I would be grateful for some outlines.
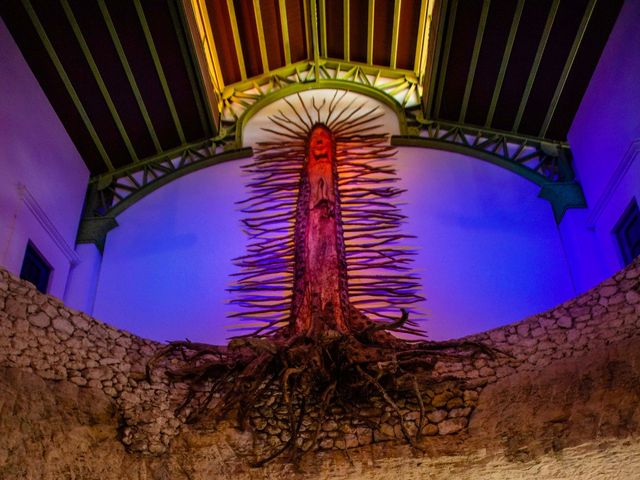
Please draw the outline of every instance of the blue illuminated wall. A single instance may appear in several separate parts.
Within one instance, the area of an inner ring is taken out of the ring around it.
[[[589,208],[585,210],[570,210],[561,225],[563,239],[568,251],[571,268],[578,289],[581,293],[622,268],[623,260],[612,230],[633,197],[640,199],[640,1],[626,1],[622,9],[569,132],[569,140],[573,153],[578,178],[583,187]]]
[[[574,295],[562,247],[549,204],[537,198],[538,187],[507,171],[482,161],[451,153],[420,149],[403,148],[396,159],[402,187],[408,189],[403,210],[410,218],[406,230],[419,236],[414,244],[420,249],[417,266],[422,274],[429,320],[424,324],[434,338],[454,337],[511,322],[551,307]],[[233,309],[225,302],[230,298],[225,290],[234,270],[230,259],[244,253],[245,240],[234,202],[243,198],[245,178],[240,174],[240,160],[203,170],[176,181],[150,195],[118,217],[119,226],[108,235],[94,312],[97,318],[147,337],[163,340],[180,338],[221,343],[229,333],[225,328],[230,322],[224,315]]]

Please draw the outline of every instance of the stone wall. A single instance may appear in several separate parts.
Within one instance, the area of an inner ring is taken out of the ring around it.
[[[162,345],[113,328],[93,318],[64,306],[58,299],[38,293],[33,286],[0,269],[0,366],[19,368],[47,380],[67,380],[81,387],[93,387],[101,390],[112,399],[122,416],[121,440],[132,451],[156,454],[164,452],[184,423],[174,415],[175,408],[185,395],[186,385],[169,383],[160,370],[147,379],[145,364]],[[499,379],[524,371],[537,371],[563,358],[583,355],[624,339],[637,336],[640,326],[640,259],[634,264],[585,294],[558,307],[520,322],[466,338],[471,341],[479,341],[505,352],[495,358],[467,359],[443,362],[437,365],[436,372],[443,377],[456,376],[464,382],[442,382],[426,392],[425,404],[426,418],[421,432],[428,436],[454,434],[465,430],[483,389]],[[382,401],[373,399],[357,419],[337,408],[323,425],[318,440],[320,450],[350,448],[402,437],[399,419]],[[288,435],[284,425],[286,412],[279,412],[268,399],[249,420],[259,440],[271,445],[281,441]],[[413,433],[419,427],[416,401],[408,398],[399,402],[406,428]]]

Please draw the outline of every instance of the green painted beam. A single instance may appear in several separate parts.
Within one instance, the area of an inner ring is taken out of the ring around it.
[[[546,185],[550,181],[542,175],[527,167],[509,160],[500,155],[496,154],[474,147],[439,139],[413,136],[391,136],[391,144],[395,146],[404,146],[428,148],[459,153],[480,159],[494,164],[515,173],[540,186]]]
[[[30,0],[22,0],[22,3],[31,21],[53,64],[76,108],[96,147],[103,161],[109,171],[113,171],[114,168],[106,151],[74,88],[44,28],[31,4]]]
[[[343,27],[344,32],[343,39],[343,55],[345,60],[348,61],[350,60],[350,0],[343,0]]]
[[[262,64],[264,73],[268,73],[270,69],[269,68],[268,56],[267,51],[264,29],[262,21],[262,17],[260,4],[260,0],[253,0],[253,3],[256,21],[259,44],[261,59]]]
[[[149,183],[125,198],[125,199],[109,210],[108,215],[115,217],[151,193],[165,185],[177,179],[194,172],[211,166],[234,160],[251,157],[254,151],[250,148],[241,148],[233,150],[226,151],[196,162],[190,163]]]
[[[205,140],[182,145],[178,147],[164,151],[141,160],[135,164],[129,164],[105,174],[95,176],[90,179],[90,183],[95,183],[103,185],[107,185],[115,178],[123,176],[128,173],[140,171],[140,169],[148,165],[161,161],[178,157],[187,150],[198,150],[206,146],[211,144],[211,140]]]
[[[481,12],[481,14],[473,50],[468,74],[459,118],[459,123],[464,123],[474,79],[479,56],[482,43],[490,6],[490,0],[484,0]]]
[[[286,0],[279,0],[279,6],[281,26],[283,45],[284,52],[285,56],[285,63],[290,65],[291,61],[291,55],[289,34],[288,27],[288,20],[287,15]]]
[[[321,57],[328,57],[327,40],[326,17],[326,4],[325,0],[319,0],[318,10],[319,17],[319,21],[321,48]]]
[[[309,20],[311,17],[310,7],[309,2],[305,1],[303,3],[303,17],[305,20],[304,24],[305,26],[305,37],[307,57],[311,59],[313,49],[312,40],[312,33],[309,26]]]
[[[414,59],[414,71],[420,80],[423,74],[422,69],[421,62],[426,54],[424,42],[428,31],[426,26],[428,25],[426,16],[429,0],[421,0],[421,6],[419,16],[419,23],[416,48]]]
[[[127,58],[114,25],[107,7],[104,0],[98,0],[98,5],[100,9],[111,38],[113,44],[126,75],[137,104],[155,148],[156,152],[161,152],[162,148],[160,144],[150,117]]]
[[[446,72],[448,64],[452,41],[458,4],[458,0],[451,0],[449,17],[449,21],[447,27],[447,31],[442,60],[442,64],[440,70],[440,74],[437,87],[437,91],[435,109],[433,116],[436,119],[439,115],[442,101],[442,97],[446,79]]]
[[[162,89],[181,143],[185,144],[186,140],[176,108],[159,58],[156,47],[145,16],[140,0],[134,0],[134,4],[137,14],[139,20],[144,33],[145,39],[149,50],[158,76],[161,83]]]
[[[536,184],[541,188],[538,196],[550,202],[556,222],[560,223],[568,208],[586,208],[586,203],[581,186],[574,180],[555,182],[551,181],[534,170],[498,154],[468,145],[441,139],[412,136],[391,136],[391,145],[427,148],[453,152],[477,158],[488,162],[512,172]]]
[[[253,153],[252,148],[244,148],[211,155],[196,162],[191,162],[141,186],[114,206],[110,208],[101,216],[96,216],[92,205],[99,205],[99,196],[101,192],[97,185],[91,185],[85,201],[84,215],[79,225],[76,243],[95,243],[99,249],[103,249],[108,232],[118,226],[117,216],[151,193],[179,178],[207,167],[238,159],[251,157]],[[140,165],[137,170],[140,171]]]
[[[367,64],[372,65],[373,63],[374,32],[375,0],[369,0],[368,5],[368,11],[367,42]]]
[[[538,70],[555,18],[559,6],[560,0],[553,0],[545,25],[528,78],[512,129],[515,133],[519,130],[520,124],[537,74]]]
[[[246,67],[242,47],[242,39],[241,41],[233,0],[227,0],[227,6],[229,14],[233,40],[239,67],[242,81],[243,80],[247,79]],[[218,12],[214,12],[214,16],[215,14]]]
[[[550,202],[551,204],[555,219],[557,224],[560,224],[564,215],[569,208],[587,208],[586,200],[580,184],[574,181],[558,182],[548,183],[542,186],[538,196]]]
[[[588,25],[593,14],[597,0],[590,0],[584,13],[576,35],[573,42],[558,83],[548,110],[538,136],[545,137],[567,80]]]
[[[429,0],[435,2],[431,19],[430,38],[428,48],[428,53],[431,57],[431,62],[427,64],[428,72],[425,72],[423,90],[423,104],[423,115],[428,118],[433,118],[434,103],[436,80],[440,59],[444,28],[445,15],[448,5],[448,0]]]
[[[101,75],[82,32],[75,16],[67,0],[61,0],[63,10],[86,60],[114,122],[118,131],[124,142],[131,159],[134,163],[138,161],[138,158],[132,143],[128,135],[110,95],[107,87]]]
[[[320,58],[319,47],[318,16],[317,5],[315,1],[311,1],[311,21],[312,37],[313,51],[314,73],[314,78],[317,83],[320,79]]]
[[[514,16],[512,20],[507,42],[501,63],[498,75],[494,89],[487,117],[485,123],[485,127],[490,127],[492,123],[498,101],[513,47],[523,11],[525,0],[518,0]]]
[[[397,59],[398,39],[400,23],[401,0],[394,0],[394,12],[392,28],[391,50],[390,63],[390,67],[395,70],[396,67]]]
[[[183,34],[187,32],[181,18],[177,5],[172,2],[168,2],[168,6],[179,45],[184,64],[192,91],[202,129],[205,135],[210,135],[212,131],[211,119],[207,119],[207,114],[202,104],[202,98],[199,85],[194,72],[194,62],[197,62],[197,58],[190,49],[186,42]]]

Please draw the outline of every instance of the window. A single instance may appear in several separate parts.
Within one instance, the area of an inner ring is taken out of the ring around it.
[[[41,293],[46,293],[52,268],[42,255],[37,250],[31,242],[28,242],[20,274],[20,278],[32,282]]]
[[[617,239],[625,265],[629,265],[640,253],[640,212],[637,201],[634,197],[630,204],[625,210],[621,217],[614,228],[613,232]]]

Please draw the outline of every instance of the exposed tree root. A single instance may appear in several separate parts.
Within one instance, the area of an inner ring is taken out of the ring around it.
[[[288,439],[261,458],[253,460],[250,465],[261,466],[286,453],[294,464],[307,452],[315,448],[321,427],[332,407],[339,405],[363,405],[373,397],[381,398],[397,418],[404,438],[416,450],[425,420],[425,407],[423,393],[427,387],[447,379],[432,375],[437,361],[474,357],[493,357],[501,353],[482,344],[468,341],[456,342],[406,341],[393,336],[390,332],[402,330],[409,318],[405,310],[397,321],[384,323],[368,321],[360,314],[352,334],[343,334],[333,330],[326,330],[313,337],[302,335],[289,335],[287,328],[268,335],[250,335],[233,339],[227,348],[186,341],[171,342],[149,361],[147,367],[148,374],[162,366],[170,379],[189,384],[189,391],[175,414],[189,424],[204,415],[217,421],[234,410],[240,428],[247,429],[249,417],[268,396],[278,395],[287,412]],[[396,399],[414,396],[420,411],[417,432],[410,434]],[[313,420],[313,427],[301,435],[304,418],[309,418],[311,407],[317,414]]]

